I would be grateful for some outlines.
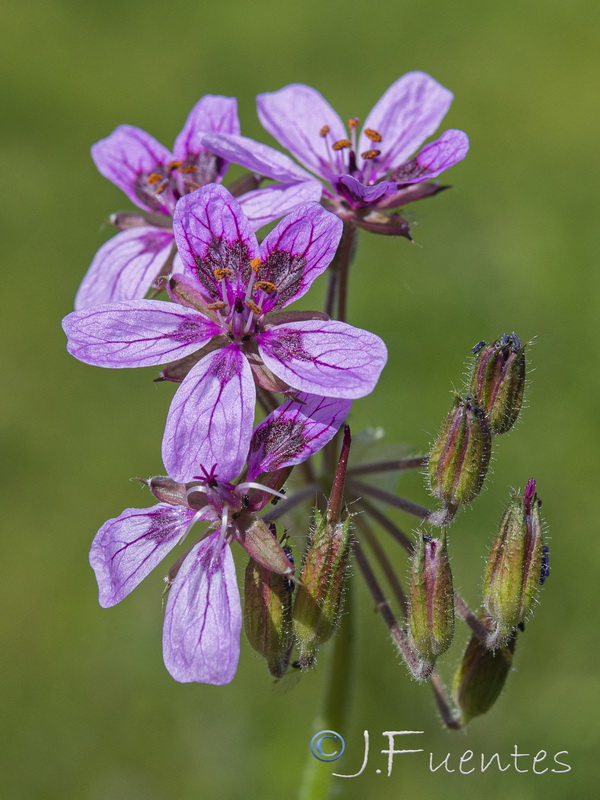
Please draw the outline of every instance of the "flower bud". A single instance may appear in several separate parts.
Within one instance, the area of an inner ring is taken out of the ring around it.
[[[539,509],[541,504],[535,493],[535,480],[529,480],[523,496],[516,493],[511,499],[502,519],[499,530],[490,552],[486,566],[484,582],[484,605],[492,620],[497,624],[500,641],[506,638],[515,627],[525,620],[532,611],[538,595],[541,579],[544,574],[544,558],[542,528]]]
[[[510,430],[518,417],[522,403],[525,384],[526,364],[524,347],[516,333],[510,335],[505,334],[488,346],[482,341],[472,349],[476,355],[469,390],[485,412],[492,434],[504,433]]]
[[[327,523],[326,516],[315,509],[315,526],[308,543],[293,610],[294,630],[299,648],[299,663],[302,668],[308,668],[314,664],[318,647],[331,637],[338,626],[343,599],[344,588],[350,551],[351,536],[350,531],[350,519],[331,525]]]
[[[287,669],[293,644],[292,625],[291,621],[293,585],[289,579],[264,567],[253,559],[250,559],[245,572],[244,626],[247,637],[252,647],[266,659],[269,670],[274,677],[279,678],[283,676]],[[286,547],[288,558],[291,558],[291,549]]]
[[[437,438],[432,447],[428,460],[431,491],[433,496],[455,506],[469,502],[475,498],[481,489],[487,470],[491,453],[491,434],[483,412],[469,394],[465,399],[456,394],[454,405],[447,417]]]
[[[452,575],[448,555],[445,531],[440,539],[435,539],[426,534],[422,535],[413,555],[410,591],[410,607],[409,622],[412,645],[419,657],[432,664],[451,644],[454,632],[454,599]]]
[[[475,717],[486,713],[497,700],[504,686],[511,665],[516,642],[516,634],[513,634],[505,645],[495,650],[489,650],[475,635],[471,638],[455,675],[453,689],[454,700],[460,711],[463,724]]]

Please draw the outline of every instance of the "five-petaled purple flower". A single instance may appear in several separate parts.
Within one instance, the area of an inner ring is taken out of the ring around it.
[[[151,479],[148,484],[161,503],[145,509],[130,508],[101,527],[92,544],[90,558],[99,586],[99,601],[104,608],[115,605],[131,592],[186,535],[197,520],[209,522],[209,531],[186,552],[169,575],[170,587],[166,606],[163,633],[163,655],[168,672],[178,681],[226,684],[233,679],[238,664],[242,618],[239,593],[229,543],[236,540],[256,560],[273,571],[290,575],[294,570],[284,550],[265,524],[256,514],[271,497],[256,479],[301,462],[320,449],[333,437],[349,411],[351,401],[324,398],[303,394],[277,408],[255,429],[248,450],[232,461],[226,456],[196,467],[204,475],[185,485],[166,478]],[[247,471],[242,482],[232,484],[247,462]]]
[[[424,184],[464,158],[469,147],[467,135],[459,130],[447,130],[436,140],[419,149],[425,140],[435,132],[449,108],[453,94],[424,72],[410,72],[391,85],[367,116],[361,132],[357,138],[358,119],[349,119],[348,132],[340,117],[317,90],[302,84],[291,84],[278,91],[259,95],[257,99],[258,115],[265,129],[311,171],[328,183],[323,190],[323,203],[343,219],[352,220],[362,227],[386,233],[408,235],[408,223],[400,217],[380,213],[436,193],[440,184]],[[227,132],[205,136],[205,145],[224,158],[259,172],[271,149],[233,133]]]
[[[173,245],[172,214],[179,198],[207,184],[221,181],[229,163],[205,147],[202,137],[208,133],[220,135],[240,133],[236,98],[205,95],[193,108],[175,142],[172,153],[146,132],[134,126],[122,125],[92,147],[92,157],[101,174],[117,185],[143,212],[114,214],[110,219],[121,231],[99,249],[77,293],[75,309],[144,297],[158,276],[167,272],[176,256]],[[254,230],[284,215],[301,203],[319,200],[320,188],[310,175],[283,156],[270,165],[264,163],[262,174],[281,183],[261,188],[241,186],[242,195],[239,200]]]
[[[189,481],[197,472],[198,464],[218,464],[226,474],[246,456],[252,431],[256,396],[255,381],[267,389],[284,392],[299,391],[329,397],[355,399],[372,392],[388,356],[380,337],[316,312],[289,312],[281,310],[308,290],[314,279],[329,266],[341,237],[342,222],[315,202],[300,206],[273,229],[260,246],[237,201],[221,186],[212,184],[186,196],[177,203],[174,216],[175,237],[185,274],[172,276],[167,287],[174,304],[158,300],[134,300],[86,309],[68,315],[63,321],[69,352],[85,363],[115,368],[157,365],[184,358],[184,379],[172,402],[163,439],[163,460],[169,474],[177,481]]]

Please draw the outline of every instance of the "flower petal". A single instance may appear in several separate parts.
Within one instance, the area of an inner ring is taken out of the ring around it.
[[[236,477],[244,465],[252,432],[256,392],[250,368],[245,358],[234,344],[206,356],[191,369],[174,396],[168,416],[162,445],[163,461],[169,475],[179,482],[186,482],[198,475],[201,466],[208,470],[216,466],[219,479],[229,481]]]
[[[332,186],[340,194],[355,208],[360,208],[374,205],[384,198],[397,193],[397,183],[394,181],[382,181],[377,184],[369,186],[362,184],[355,177],[348,175],[342,175],[332,178]]]
[[[229,683],[234,677],[239,659],[240,637],[242,623],[241,606],[233,559],[229,545],[219,543],[219,534],[215,533],[195,545],[183,562],[168,594],[163,630],[163,654],[165,666],[174,679],[181,682],[197,682],[221,685]]]
[[[329,164],[331,160],[327,153],[327,145],[320,133],[324,126],[328,127],[332,141],[345,139],[347,135],[344,125],[337,113],[316,89],[302,84],[291,84],[275,92],[257,95],[257,112],[263,127],[301,162],[314,172],[327,178],[330,172]]]
[[[221,300],[222,282],[226,284],[230,301],[233,302],[238,285],[243,283],[243,272],[249,270],[249,262],[258,255],[258,242],[236,199],[223,186],[211,184],[181,198],[177,204],[174,215],[174,232],[178,251],[183,263],[185,272],[197,279],[199,289],[209,303]],[[226,270],[228,275],[222,279],[216,277],[214,271],[218,269]]]
[[[301,206],[283,219],[268,235],[261,245],[260,250],[261,263],[256,276],[258,281],[266,281],[275,285],[277,290],[258,302],[265,312],[282,308],[307,292],[316,277],[324,271],[333,259],[342,235],[343,223],[338,217],[327,211],[317,203],[309,203]]]
[[[176,139],[173,152],[175,159],[185,161],[188,155],[195,155],[204,150],[209,149],[202,142],[202,136],[207,133],[224,133],[239,134],[240,126],[237,110],[237,98],[211,95],[205,95],[194,106],[189,114],[181,132]],[[224,173],[227,165],[220,172],[220,177]]]
[[[131,508],[125,510],[119,517],[109,520],[100,528],[93,541],[90,552],[90,563],[95,573],[99,588],[99,604],[105,608],[117,604],[137,586],[175,546],[194,516],[194,511],[184,506],[174,506],[163,502],[151,507],[143,509]]]
[[[353,399],[365,396],[372,391],[387,360],[387,350],[382,340],[374,334],[337,321],[306,321],[277,326],[257,336],[260,355],[269,369],[291,386],[304,392],[330,397]]]
[[[276,184],[241,195],[237,199],[253,230],[257,230],[263,226],[286,215],[302,203],[319,201],[322,193],[322,185],[317,181],[312,180],[289,184]]]
[[[351,400],[328,398],[303,393],[299,393],[296,397],[281,405],[273,412],[254,430],[248,456],[248,475],[247,480],[252,481],[262,472],[273,472],[281,468],[301,463],[320,450],[331,440],[348,414],[351,406]]]
[[[100,173],[121,189],[137,206],[152,212],[156,211],[156,207],[145,201],[137,188],[138,176],[154,172],[157,166],[166,164],[173,158],[166,148],[146,132],[134,126],[120,125],[108,137],[94,144],[91,149],[92,157]]]
[[[100,247],[93,260],[91,265],[78,290],[75,301],[75,310],[103,304],[143,298],[169,257],[174,238],[170,231],[148,226],[121,231]]]
[[[242,166],[251,171],[282,183],[303,182],[312,179],[312,175],[304,170],[286,155],[269,146],[239,135],[220,134],[220,135],[211,134],[203,137],[203,145],[209,150],[217,154],[228,161]]]
[[[393,170],[390,176],[399,183],[407,184],[425,181],[437,176],[458,162],[464,159],[469,149],[469,141],[467,136],[463,131],[450,129],[444,132],[441,137],[422,148],[416,156]]]
[[[63,321],[63,328],[68,338],[67,350],[82,362],[104,367],[125,368],[157,365],[182,358],[198,349],[221,331],[218,326],[194,310],[184,311],[174,304],[156,300],[138,300],[103,305],[71,313]]]
[[[367,129],[372,129],[382,135],[382,141],[376,147],[382,151],[377,164],[379,174],[388,168],[404,161],[421,145],[424,140],[435,132],[449,108],[454,95],[426,73],[415,71],[406,74],[393,83],[376,104],[365,120],[365,124],[359,140],[359,152],[372,149],[373,143],[363,132]]]

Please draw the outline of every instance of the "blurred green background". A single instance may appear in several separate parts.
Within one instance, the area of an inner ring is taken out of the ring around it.
[[[364,234],[352,276],[351,321],[384,337],[391,357],[375,394],[354,404],[352,427],[384,426],[388,439],[426,449],[461,381],[470,346],[512,329],[537,344],[529,350],[533,372],[521,425],[498,443],[487,489],[451,530],[455,583],[474,606],[478,603],[484,555],[510,489],[536,476],[551,536],[552,572],[535,617],[521,638],[507,689],[492,712],[458,735],[441,730],[429,691],[409,680],[363,587],[358,585],[359,657],[346,736],[348,755],[322,770],[353,773],[361,762],[363,729],[371,731],[371,762],[362,777],[339,782],[344,797],[558,798],[594,796],[598,778],[598,544],[597,533],[598,369],[599,15],[597,2],[387,2],[372,6],[339,0],[300,3],[127,0],[82,4],[73,0],[7,0],[1,12],[3,286],[2,553],[0,798],[10,800],[195,800],[199,798],[294,798],[305,762],[328,659],[326,647],[318,669],[285,694],[275,692],[262,661],[244,642],[238,675],[228,688],[175,684],[163,668],[160,650],[162,570],[151,576],[120,606],[102,611],[86,554],[97,527],[126,507],[150,502],[130,476],[161,473],[160,441],[171,388],[151,383],[156,370],[107,371],[84,365],[67,356],[60,326],[90,259],[110,232],[101,223],[111,211],[130,207],[119,191],[96,173],[88,148],[122,122],[136,124],[170,146],[195,100],[207,92],[238,96],[243,134],[264,138],[254,110],[254,95],[297,81],[315,85],[344,116],[364,116],[390,83],[406,71],[421,68],[456,93],[444,126],[467,130],[472,152],[447,177],[455,188],[413,208],[415,243]],[[516,744],[523,753],[568,751],[569,774],[531,774],[531,758],[519,763],[530,772],[429,773],[427,753],[456,760],[465,750],[508,757]],[[423,747],[426,754],[398,757],[393,777],[375,774],[385,767],[384,730],[424,730],[405,747]],[[450,677],[467,633],[463,625],[441,672]],[[402,481],[402,493],[427,503],[419,475]],[[321,303],[324,281],[313,288],[311,302]],[[403,555],[387,547],[403,575]]]

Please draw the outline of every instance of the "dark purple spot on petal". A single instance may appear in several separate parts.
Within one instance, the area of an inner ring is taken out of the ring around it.
[[[170,334],[168,338],[172,339],[183,344],[191,343],[196,340],[205,339],[206,337],[206,328],[202,323],[198,322],[198,323],[190,319],[187,319],[180,323],[177,329]]]
[[[237,276],[249,273],[250,254],[245,242],[238,240],[231,243],[222,237],[214,237],[211,241],[202,257],[195,255],[196,268],[194,271],[198,279],[210,296],[216,300],[221,300],[220,283],[215,279],[214,270],[220,269],[228,270],[231,277],[225,279],[235,286],[237,282]]]
[[[261,462],[268,461],[268,471],[275,471],[279,465],[292,459],[301,454],[306,445],[305,426],[304,421],[280,418],[275,420],[269,425],[265,425],[257,429],[251,442],[250,453],[262,452]]]
[[[274,357],[283,362],[291,360],[310,361],[314,360],[313,356],[305,350],[302,344],[302,333],[291,331],[286,331],[285,333],[281,333],[269,346]]]
[[[300,255],[281,250],[272,252],[266,260],[261,263],[256,277],[257,281],[266,281],[275,285],[277,290],[275,307],[280,307],[296,294],[299,290],[306,265],[306,259]],[[244,272],[244,282],[250,280],[250,269]]]

